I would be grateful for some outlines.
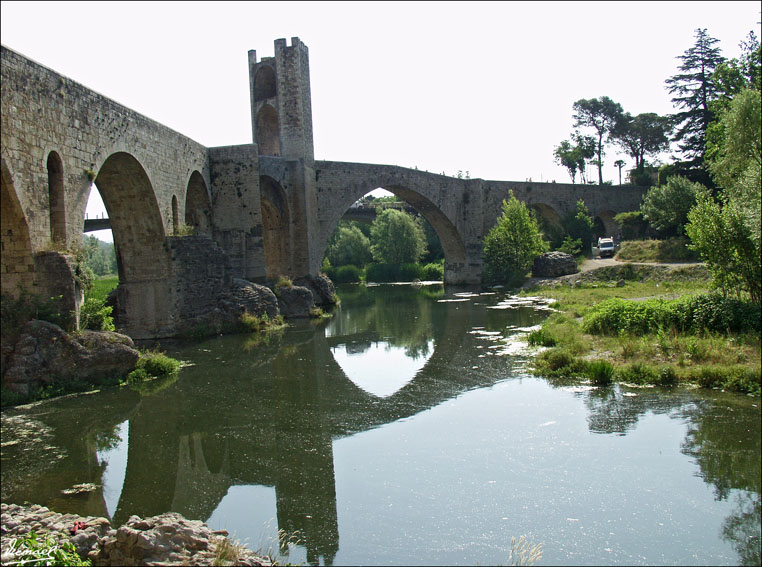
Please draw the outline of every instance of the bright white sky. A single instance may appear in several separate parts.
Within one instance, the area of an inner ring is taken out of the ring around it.
[[[677,72],[678,57],[694,44],[696,28],[706,28],[728,58],[740,55],[739,43],[752,29],[760,37],[760,2],[593,2],[228,2],[51,2],[2,2],[1,41],[6,46],[209,147],[251,143],[251,132],[247,51],[255,48],[259,58],[274,55],[274,39],[297,36],[309,47],[315,159],[393,164],[453,175],[459,170],[484,179],[569,182],[568,172],[553,162],[554,147],[573,132],[572,105],[578,99],[608,96],[634,115],[648,111],[664,115],[675,112],[663,81]],[[630,168],[633,161],[610,148],[605,159],[604,180],[619,181],[613,162],[622,157]]]

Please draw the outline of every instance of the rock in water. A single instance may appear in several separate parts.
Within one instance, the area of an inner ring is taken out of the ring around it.
[[[84,331],[71,335],[55,324],[38,320],[32,320],[25,324],[9,358],[6,372],[3,376],[3,382],[8,390],[26,395],[43,384],[80,381],[91,382],[106,378],[122,378],[135,368],[139,355],[131,338],[123,334],[106,331]]]

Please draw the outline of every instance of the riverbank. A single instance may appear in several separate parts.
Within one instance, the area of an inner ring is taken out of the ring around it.
[[[35,532],[37,542],[48,541],[42,554],[33,556],[41,559],[67,547],[66,543],[70,542],[79,558],[95,566],[166,565],[210,565],[271,566],[276,564],[271,559],[259,556],[239,543],[230,540],[225,530],[214,531],[202,522],[188,520],[176,513],[167,513],[144,519],[134,516],[116,530],[112,528],[107,518],[57,513],[39,505],[23,506],[3,503],[1,509],[2,565],[24,564],[18,562],[33,558],[24,554],[25,547],[13,544],[29,538],[31,533]],[[50,564],[61,564],[55,560]]]
[[[758,307],[710,294],[710,275],[704,266],[697,264],[626,263],[610,260],[604,262],[587,260],[579,273],[558,278],[528,281],[521,293],[541,296],[555,300],[553,306],[557,311],[544,322],[541,329],[529,336],[530,343],[544,347],[534,361],[535,374],[556,380],[588,379],[600,383],[617,382],[639,385],[664,385],[689,384],[760,396],[760,340]],[[602,329],[591,323],[595,312],[599,318],[606,317],[608,328]],[[655,316],[651,324],[636,324],[636,320]],[[672,319],[659,320],[656,312],[672,314]],[[745,321],[741,328],[728,329],[736,324],[731,319]],[[678,324],[673,323],[681,316],[690,319]]]

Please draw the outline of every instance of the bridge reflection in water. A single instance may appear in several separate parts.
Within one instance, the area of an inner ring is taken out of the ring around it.
[[[256,344],[247,337],[225,337],[168,351],[194,364],[183,369],[177,382],[145,387],[140,393],[128,389],[53,401],[30,410],[3,413],[4,441],[23,429],[36,431],[36,442],[27,441],[23,453],[3,452],[3,501],[33,501],[61,511],[100,516],[109,515],[103,490],[105,463],[99,456],[119,445],[118,426],[128,420],[127,464],[122,489],[112,519],[116,526],[134,514],[144,517],[175,510],[191,519],[210,520],[226,498],[250,495],[240,487],[272,487],[283,552],[289,540],[299,539],[311,564],[331,564],[340,547],[333,442],[425,411],[469,390],[491,385],[511,375],[521,359],[489,355],[490,333],[510,334],[506,326],[526,327],[538,323],[545,315],[529,307],[516,310],[464,309],[459,301],[442,301],[442,288],[422,288],[411,302],[400,299],[410,288],[378,295],[360,286],[343,293],[344,305],[326,326],[296,325],[278,338]],[[341,350],[349,356],[387,345],[404,351],[412,359],[426,362],[407,382],[378,397],[353,383],[331,352]],[[605,396],[586,392],[591,432],[627,432],[645,412],[670,413],[682,402],[659,396]],[[87,481],[99,487],[78,497],[63,496],[60,491]],[[496,296],[471,296],[471,303],[496,303]],[[244,521],[261,520],[262,510],[248,510]],[[689,450],[702,455],[702,447],[694,443]]]
[[[346,304],[326,326],[316,328],[307,323],[291,328],[279,339],[247,349],[247,337],[223,337],[169,353],[194,362],[182,370],[180,379],[160,391],[139,393],[130,390],[52,401],[40,419],[55,440],[49,446],[66,447],[66,457],[54,461],[35,480],[18,469],[3,479],[4,501],[7,487],[11,500],[41,502],[77,513],[108,516],[102,488],[105,463],[99,462],[97,450],[118,445],[113,433],[122,421],[130,421],[126,474],[112,522],[118,526],[134,514],[144,517],[174,511],[194,519],[208,520],[233,485],[268,485],[276,490],[277,524],[286,540],[296,535],[307,549],[308,561],[330,564],[339,547],[332,441],[419,413],[465,391],[494,383],[511,371],[504,357],[475,358],[477,337],[468,332],[474,328],[506,329],[504,313],[459,309],[459,303],[438,303],[444,292],[440,286],[420,289],[414,301],[398,301],[410,288],[374,295],[361,286],[345,292]],[[411,361],[425,362],[420,370],[378,397],[351,381],[333,356],[332,349],[347,354],[386,348],[404,352]],[[89,481],[102,487],[77,499],[61,497],[61,490]],[[518,326],[538,323],[545,315],[528,308],[513,313]]]

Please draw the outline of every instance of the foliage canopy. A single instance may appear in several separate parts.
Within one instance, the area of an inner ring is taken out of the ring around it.
[[[502,212],[495,225],[485,237],[483,253],[484,261],[484,278],[487,283],[498,283],[512,285],[518,284],[530,269],[534,259],[548,249],[548,244],[543,240],[535,217],[523,202],[518,200],[511,191],[509,201],[503,201]]]

